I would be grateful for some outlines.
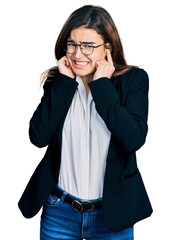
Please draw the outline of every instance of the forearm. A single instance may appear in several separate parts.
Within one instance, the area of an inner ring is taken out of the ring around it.
[[[144,143],[146,138],[148,128],[147,124],[148,106],[148,76],[141,72],[135,77],[139,79],[135,81],[130,88],[127,94],[127,98],[124,105],[120,105],[120,98],[116,89],[108,78],[102,78],[90,83],[89,86],[92,93],[93,98],[95,102],[96,108],[106,124],[108,128],[111,132],[113,137],[120,145],[125,151],[130,152],[138,150]]]
[[[33,144],[39,147],[43,147],[47,145],[55,132],[57,128],[60,118],[64,112],[65,106],[68,96],[72,90],[76,88],[77,84],[75,80],[62,74],[59,74],[53,83],[45,83],[44,88],[44,94],[42,98],[40,103],[34,113],[30,121],[29,132],[30,139]]]

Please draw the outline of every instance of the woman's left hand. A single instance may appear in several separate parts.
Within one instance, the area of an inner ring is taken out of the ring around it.
[[[110,78],[112,75],[115,69],[112,58],[109,48],[107,51],[107,60],[97,60],[96,63],[96,70],[93,77],[93,80],[96,80],[100,78],[105,77]]]

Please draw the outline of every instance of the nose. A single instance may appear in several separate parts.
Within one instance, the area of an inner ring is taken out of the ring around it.
[[[75,57],[78,58],[79,58],[79,57],[84,55],[81,51],[81,46],[77,46],[75,52]]]

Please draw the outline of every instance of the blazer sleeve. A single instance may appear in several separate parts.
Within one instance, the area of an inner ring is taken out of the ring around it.
[[[43,87],[44,91],[42,98],[30,121],[29,128],[29,133],[30,141],[35,145],[38,147],[43,147],[49,144],[50,141],[57,128],[60,118],[60,117],[64,110],[65,102],[66,104],[68,94],[71,92],[71,89],[77,86],[77,82],[74,79],[60,73],[59,73],[57,77],[51,81],[46,81]]]
[[[127,91],[126,98],[124,106],[120,105],[120,98],[118,93],[115,87],[112,83],[109,78],[101,78],[88,84],[90,88],[95,104],[97,110],[106,124],[113,137],[119,144],[124,151],[129,152],[133,152],[139,149],[145,142],[146,137],[148,129],[147,121],[148,111],[148,99],[149,79],[147,73],[142,69],[137,69],[135,74],[128,79],[125,80],[129,81],[129,89],[122,89],[122,93],[121,95]]]

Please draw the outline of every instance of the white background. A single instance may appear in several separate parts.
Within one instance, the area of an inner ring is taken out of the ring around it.
[[[54,53],[54,48],[57,37],[68,16],[76,9],[85,4],[91,4],[100,5],[108,10],[115,22],[120,34],[128,64],[138,65],[148,72],[150,80],[149,103],[149,130],[146,143],[137,153],[138,163],[149,196],[154,210],[152,217],[135,224],[135,240],[154,240],[170,239],[171,189],[170,163],[171,159],[170,147],[171,121],[171,85],[170,68],[171,42],[170,23],[171,22],[169,1],[145,0],[141,1],[133,0],[108,1],[100,0],[88,1],[80,0],[76,1],[36,0],[23,1],[19,0],[11,1],[6,0],[0,7],[0,36],[1,79],[0,102],[1,122],[0,127],[1,143],[0,202],[1,230],[0,239],[35,240],[39,239],[39,231],[40,213],[30,220],[23,218],[17,206],[18,201],[24,189],[34,170],[43,156],[46,148],[38,149],[29,142],[28,131],[29,121],[41,98],[42,90],[39,86],[41,73],[56,64]]]

